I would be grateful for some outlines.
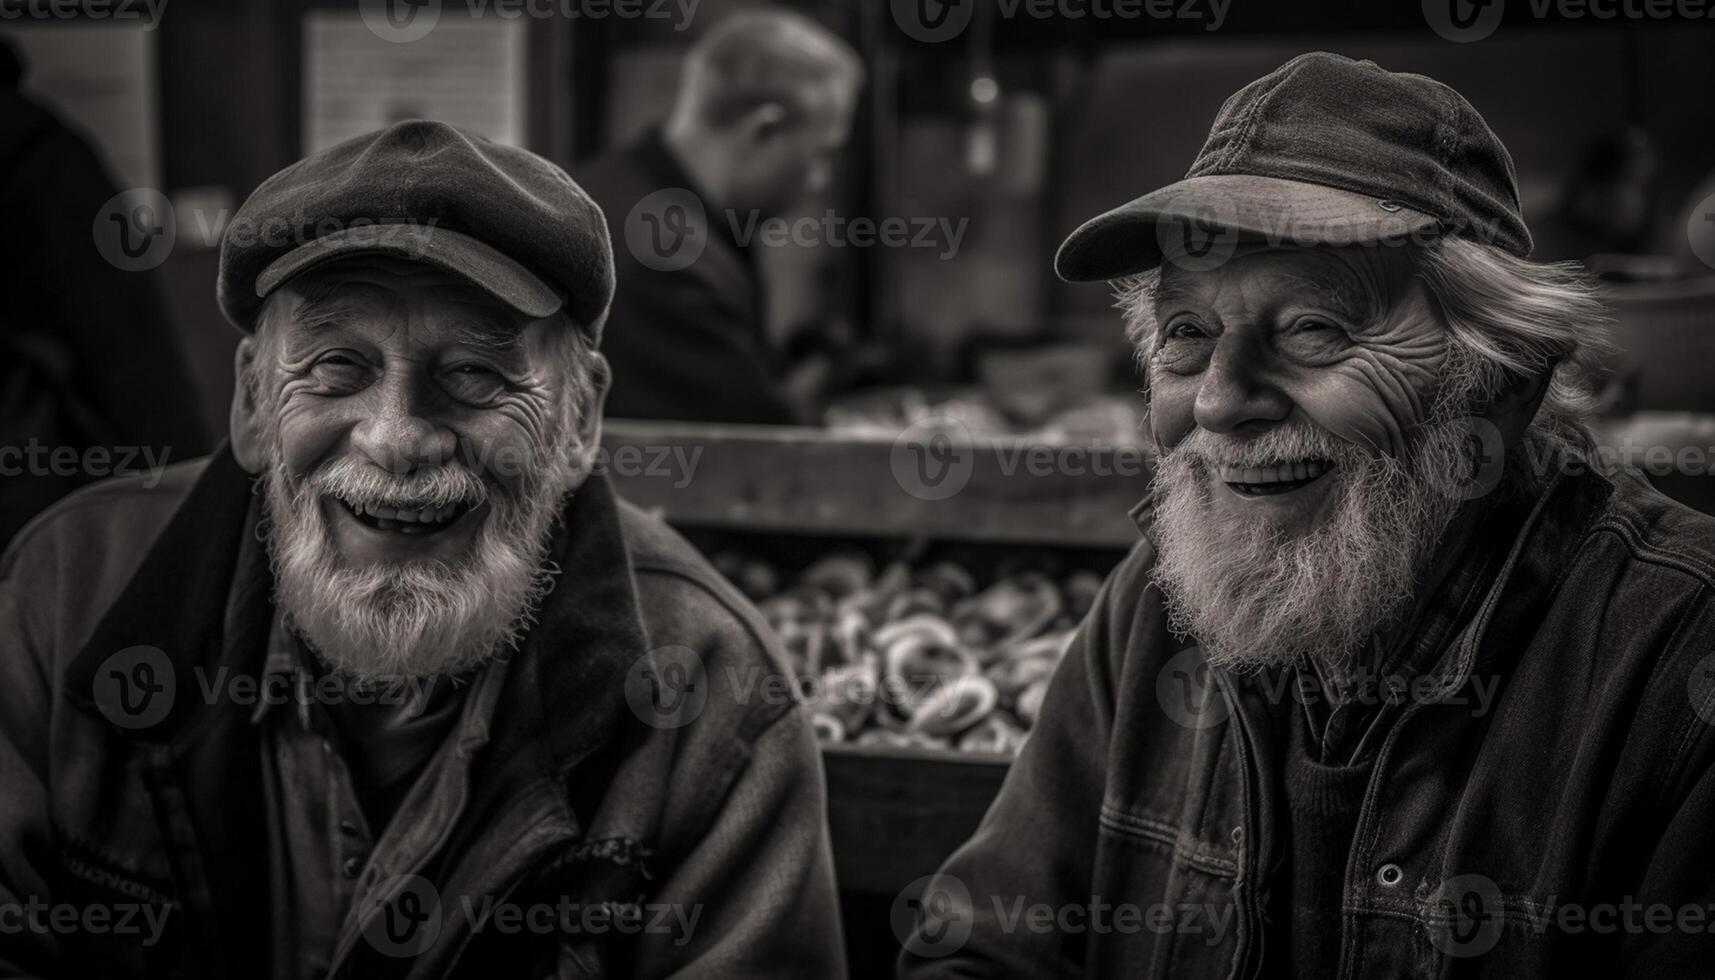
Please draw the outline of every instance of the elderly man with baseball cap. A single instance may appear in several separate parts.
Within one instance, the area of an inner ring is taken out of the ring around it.
[[[1052,681],[1034,731],[979,831],[926,886],[902,961],[907,977],[1046,976],[1213,978],[1707,976],[1715,955],[1715,522],[1672,503],[1632,476],[1592,467],[1588,401],[1604,351],[1599,304],[1576,268],[1532,263],[1509,154],[1464,97],[1434,80],[1319,52],[1295,59],[1228,98],[1187,178],[1087,222],[1064,243],[1056,263],[1063,278],[1115,282],[1147,381],[1148,425],[1158,456],[1152,488],[1136,514],[1144,539],[1111,577]]]
[[[761,698],[738,684],[784,670],[756,612],[671,530],[616,499],[594,463],[608,369],[596,349],[615,284],[602,213],[566,174],[540,158],[433,122],[407,121],[319,153],[268,179],[233,217],[223,240],[218,298],[241,331],[230,442],[212,457],[176,469],[158,486],[114,480],[68,498],[25,530],[0,562],[0,904],[21,910],[0,934],[0,969],[30,976],[415,977],[837,976],[843,970],[817,745],[790,698]]]

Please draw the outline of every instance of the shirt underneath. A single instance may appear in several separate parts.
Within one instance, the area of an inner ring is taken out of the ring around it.
[[[1269,874],[1266,905],[1265,975],[1308,980],[1338,976],[1343,937],[1348,865],[1379,748],[1410,705],[1409,695],[1391,695],[1378,684],[1378,674],[1408,692],[1414,679],[1437,670],[1496,579],[1511,535],[1502,532],[1511,516],[1504,507],[1483,517],[1465,554],[1453,568],[1434,599],[1419,612],[1388,651],[1374,651],[1369,663],[1383,666],[1346,685],[1313,663],[1298,672],[1314,682],[1313,690],[1335,694],[1288,699],[1279,762],[1283,788],[1279,861]],[[1350,873],[1362,879],[1376,872],[1374,868],[1352,868]]]
[[[274,694],[276,703],[260,702],[253,720],[262,727],[261,752],[269,837],[275,977],[287,980],[322,978],[356,941],[369,889],[395,876],[422,872],[462,808],[472,755],[485,743],[506,665],[502,658],[457,683],[447,678],[365,694],[375,703],[357,703],[350,683],[329,681],[276,613],[269,640],[264,690]]]

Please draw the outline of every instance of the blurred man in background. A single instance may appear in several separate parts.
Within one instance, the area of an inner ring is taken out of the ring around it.
[[[22,89],[24,65],[12,45],[0,38],[0,224],[11,232],[0,237],[0,266],[6,270],[7,289],[0,290],[0,547],[32,517],[71,491],[102,476],[197,456],[211,447],[188,367],[153,271],[124,271],[105,260],[92,239],[91,225],[119,189],[88,142]]]
[[[801,15],[774,10],[739,13],[722,21],[697,43],[686,61],[675,106],[664,126],[577,176],[606,213],[615,242],[618,287],[605,349],[615,377],[607,408],[613,417],[775,424],[795,424],[805,414],[788,366],[772,348],[766,327],[767,301],[750,237],[762,222],[828,187],[836,157],[848,139],[855,105],[866,74],[856,52],[821,25]]]

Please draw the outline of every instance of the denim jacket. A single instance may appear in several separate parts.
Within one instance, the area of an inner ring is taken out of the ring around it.
[[[740,687],[748,675],[785,670],[760,616],[673,531],[613,497],[604,479],[592,478],[571,498],[553,554],[561,572],[526,641],[508,662],[487,741],[469,762],[469,778],[433,801],[450,815],[434,861],[414,878],[372,861],[360,894],[362,938],[341,945],[332,977],[841,977],[844,969],[819,753],[806,719],[789,699],[762,699]],[[261,673],[271,612],[266,564],[254,542],[251,480],[224,450],[209,460],[170,469],[159,486],[108,480],[62,501],[23,531],[0,562],[0,974],[45,977],[267,977],[273,928],[255,708],[208,679]],[[695,671],[666,714],[647,683],[672,671]]]
[[[1381,741],[1346,865],[1339,977],[1713,976],[1715,962],[1715,521],[1668,501],[1635,478],[1567,470],[1532,501],[1489,591],[1441,661],[1437,682],[1413,695]],[[1283,709],[1278,672],[1237,675],[1209,667],[1191,637],[1174,636],[1152,577],[1153,548],[1141,542],[1112,576],[1052,681],[1037,725],[980,828],[929,884],[901,965],[902,977],[1007,977],[1250,978],[1287,972],[1265,943],[1264,913],[1281,846]]]

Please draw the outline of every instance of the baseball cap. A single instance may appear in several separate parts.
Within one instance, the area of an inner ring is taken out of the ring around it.
[[[1306,244],[1372,243],[1416,236],[1462,235],[1525,258],[1533,246],[1523,219],[1512,158],[1475,108],[1455,90],[1424,75],[1390,72],[1374,64],[1322,51],[1299,56],[1228,97],[1186,178],[1090,219],[1070,235],[1055,257],[1056,272],[1067,281],[1109,280],[1156,268],[1183,235],[1186,243],[1248,234]]]
[[[262,183],[228,222],[222,238],[217,296],[224,315],[240,329],[251,331],[264,298],[294,276],[339,258],[368,254],[391,255],[417,261],[467,279],[520,313],[537,320],[563,310],[597,344],[614,289],[614,268],[606,223],[600,208],[563,170],[531,152],[492,141],[439,122],[411,119],[339,144],[293,164]]]

